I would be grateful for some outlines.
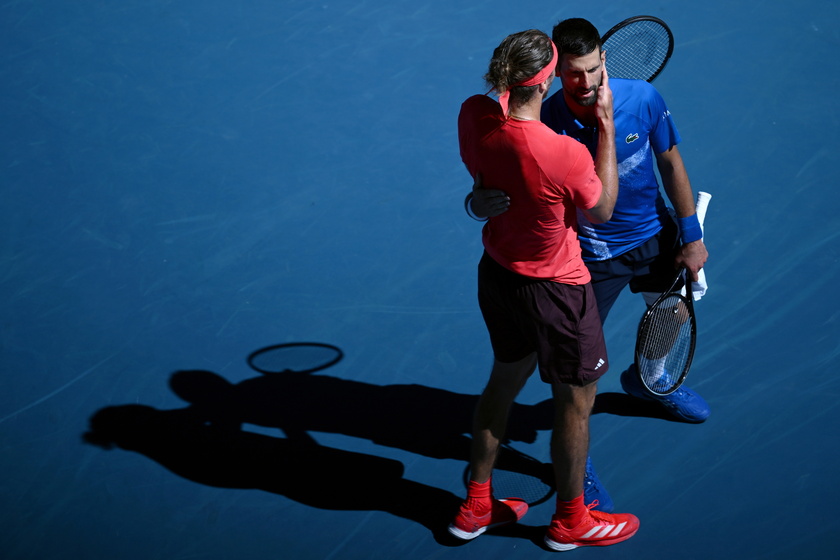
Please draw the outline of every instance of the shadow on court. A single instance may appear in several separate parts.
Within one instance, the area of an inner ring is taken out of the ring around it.
[[[461,499],[449,492],[403,478],[403,464],[395,460],[322,446],[312,441],[279,438],[229,429],[223,426],[206,422],[192,408],[162,411],[143,405],[125,405],[106,408],[97,412],[91,420],[91,430],[84,435],[87,442],[106,448],[116,447],[143,454],[178,475],[192,481],[214,487],[242,489],[257,489],[285,496],[308,506],[329,510],[382,511],[414,521],[430,530],[439,542],[446,543],[445,528]]]
[[[417,522],[431,531],[439,543],[454,544],[444,530],[462,499],[447,491],[403,478],[404,465],[396,460],[318,445],[310,432],[343,434],[432,458],[469,461],[471,416],[478,397],[414,384],[382,386],[313,373],[329,367],[306,366],[288,354],[289,349],[311,352],[313,344],[285,345],[284,354],[298,371],[283,367],[234,384],[215,373],[204,370],[176,371],[170,378],[170,388],[190,406],[169,411],[135,404],[103,408],[92,416],[84,441],[108,449],[115,447],[145,455],[181,477],[213,487],[259,489],[284,496],[312,507],[334,510],[373,510],[386,512]],[[532,405],[514,404],[507,441],[535,442],[539,430],[551,430],[553,411],[551,399]],[[550,466],[504,445],[497,464],[498,469],[537,480],[552,487]],[[598,396],[594,412],[659,417],[655,405],[615,393]],[[284,437],[273,437],[241,430],[245,423],[278,430]],[[508,536],[530,539],[536,534],[521,528]]]
[[[679,423],[690,423],[679,419],[670,414],[661,406],[655,402],[642,400],[624,393],[615,393],[611,392],[607,393],[597,394],[592,414],[599,414],[604,413],[618,416],[635,417],[641,417],[659,419]]]

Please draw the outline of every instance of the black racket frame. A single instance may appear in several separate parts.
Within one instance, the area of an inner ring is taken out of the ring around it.
[[[670,288],[661,294],[646,311],[643,315],[638,326],[635,353],[636,374],[641,384],[651,395],[659,397],[668,395],[676,391],[683,383],[687,376],[692,364],[696,344],[697,330],[692,288],[687,269],[681,268],[676,274]],[[691,330],[691,334],[687,359],[682,371],[677,380],[668,390],[658,391],[648,386],[643,377],[640,366],[642,349],[642,334],[651,318],[655,313],[660,304],[669,297],[677,297],[686,307]],[[679,293],[684,285],[685,287],[686,295]]]
[[[626,19],[620,22],[607,31],[600,40],[603,46],[609,38],[621,29],[632,24],[642,21],[648,21],[656,23],[662,26],[665,30],[669,38],[667,53],[659,67],[646,81],[650,83],[662,72],[673,54],[674,48],[674,36],[669,26],[662,20],[654,16],[644,15],[638,15]]]

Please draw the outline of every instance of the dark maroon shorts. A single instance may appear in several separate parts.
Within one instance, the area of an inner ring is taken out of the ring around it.
[[[505,363],[515,362],[523,359],[533,352],[537,352],[540,377],[546,383],[563,383],[581,386],[594,382],[608,370],[608,360],[601,322],[591,284],[581,285],[569,285],[522,276],[503,267],[485,253],[479,264],[478,279],[479,304],[487,327],[496,360]]]

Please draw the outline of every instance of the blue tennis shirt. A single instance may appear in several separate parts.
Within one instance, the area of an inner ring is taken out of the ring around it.
[[[655,154],[665,152],[681,140],[664,100],[654,87],[642,80],[610,79],[610,87],[613,93],[619,185],[619,195],[611,220],[603,224],[592,224],[578,211],[579,233],[584,261],[598,261],[616,257],[642,244],[659,232],[665,219],[670,219],[655,173]],[[575,138],[587,147],[594,158],[597,145],[597,131],[595,127],[585,127],[576,119],[567,106],[561,89],[548,98],[542,105],[541,120],[557,133]]]

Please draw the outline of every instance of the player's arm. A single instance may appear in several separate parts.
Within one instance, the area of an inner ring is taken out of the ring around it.
[[[618,191],[618,179],[613,112],[613,99],[603,53],[601,65],[602,73],[602,82],[598,90],[595,108],[595,113],[598,123],[598,143],[595,158],[595,166],[596,172],[602,184],[602,191],[599,200],[592,208],[582,211],[589,221],[593,223],[602,223],[610,220],[617,199]]]
[[[699,234],[694,228],[695,203],[693,193],[685,166],[677,146],[673,146],[668,150],[656,155],[658,169],[663,182],[663,186],[681,224],[687,224],[681,232],[682,240],[682,245],[676,256],[675,263],[676,267],[685,267],[690,271],[693,280],[697,280],[697,273],[705,264],[708,257],[708,252]]]

